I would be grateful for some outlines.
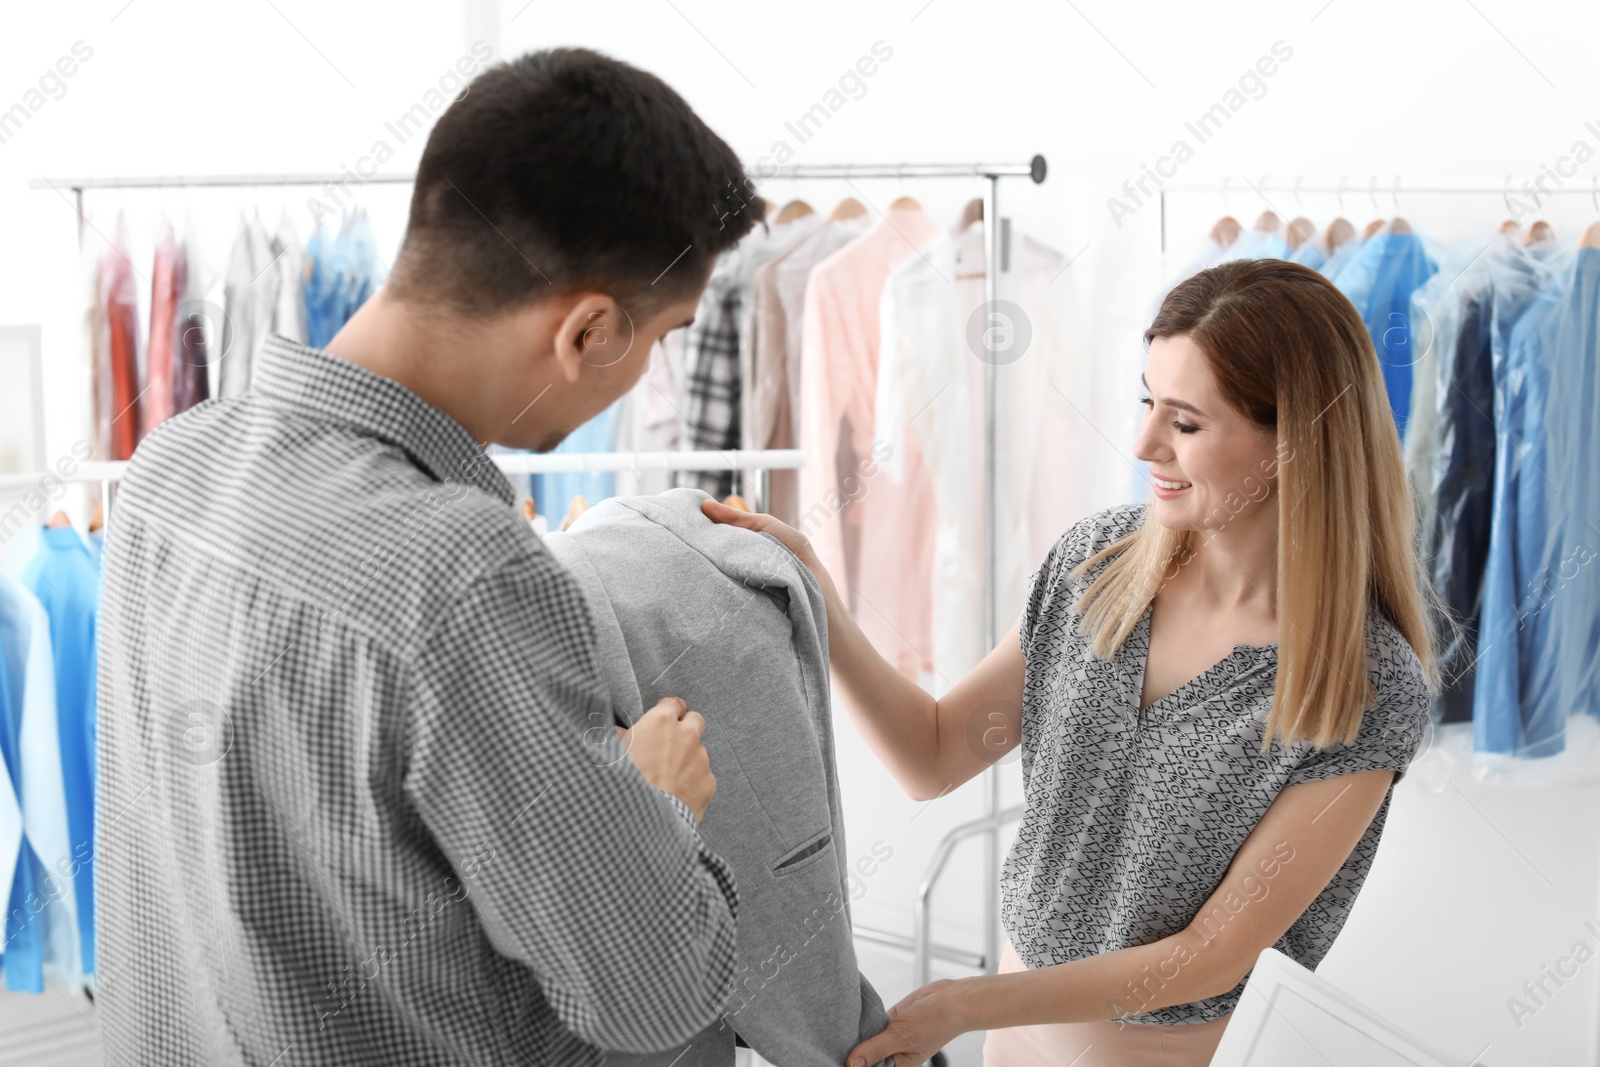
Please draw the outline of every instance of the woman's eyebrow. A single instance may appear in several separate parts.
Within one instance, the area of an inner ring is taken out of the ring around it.
[[[1190,412],[1201,417],[1208,417],[1205,412],[1182,400],[1167,398],[1155,398],[1165,405]],[[1141,381],[1147,391],[1151,390],[1142,372]]]

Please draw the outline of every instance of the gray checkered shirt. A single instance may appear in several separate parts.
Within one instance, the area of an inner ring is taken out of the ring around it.
[[[251,395],[203,404],[165,423],[142,442],[113,509],[108,531],[99,671],[99,999],[107,1064],[218,1065],[602,1064],[602,1048],[652,1052],[685,1041],[717,1019],[733,980],[737,899],[730,869],[699,840],[687,805],[649,786],[619,743],[593,659],[591,622],[579,589],[512,508],[513,490],[462,426],[400,385],[328,354],[273,337],[258,366]]]

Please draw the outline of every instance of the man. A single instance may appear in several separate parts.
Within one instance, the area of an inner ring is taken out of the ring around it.
[[[439,120],[421,157],[405,239],[387,285],[320,351],[273,338],[246,397],[201,405],[150,434],[136,454],[109,524],[102,632],[98,884],[102,901],[99,1001],[107,1064],[601,1064],[602,1050],[657,1051],[689,1038],[718,1016],[732,976],[737,901],[731,874],[694,831],[714,789],[697,714],[665,699],[623,736],[595,673],[590,620],[578,588],[512,509],[513,490],[482,451],[489,442],[547,451],[638,381],[655,338],[690,319],[716,256],[748,231],[764,205],[726,195],[745,181],[735,154],[659,79],[589,51],[540,51],[484,72]]]

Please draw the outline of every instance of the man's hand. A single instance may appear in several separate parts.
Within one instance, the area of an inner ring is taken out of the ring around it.
[[[708,754],[701,740],[706,722],[698,712],[689,711],[682,699],[669,696],[644,713],[631,729],[615,727],[640,773],[650,784],[683,800],[700,821],[716,790],[716,780],[710,769]]]

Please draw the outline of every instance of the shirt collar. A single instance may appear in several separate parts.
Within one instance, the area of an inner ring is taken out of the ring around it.
[[[254,374],[255,390],[272,403],[319,417],[338,421],[402,449],[418,466],[440,482],[457,481],[476,487],[510,505],[516,494],[497,466],[460,423],[395,381],[321,350],[273,334],[267,338]]]

